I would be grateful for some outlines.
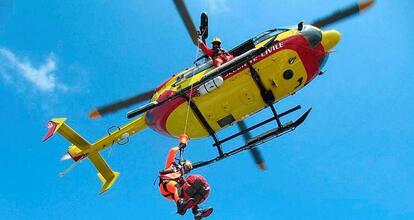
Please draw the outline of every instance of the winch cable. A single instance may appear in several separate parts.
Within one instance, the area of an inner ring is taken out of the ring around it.
[[[191,82],[191,77],[190,80],[191,85],[190,89],[190,93],[188,102],[187,106],[186,117],[184,126],[184,130],[183,134],[186,134],[188,126],[188,122],[190,107],[190,102],[192,101],[193,91],[193,87],[194,83]],[[195,58],[193,59],[197,59],[199,52],[199,41],[197,41],[197,46],[195,54]],[[204,34],[205,30],[204,31],[204,32],[200,34],[202,36]]]
[[[185,121],[183,134],[186,135],[187,135],[188,121],[190,109],[190,104],[192,100],[193,92],[193,87],[194,83],[191,82],[192,77],[188,80],[190,80],[191,86],[189,92],[190,90],[190,92],[187,104],[186,116]],[[197,45],[195,54],[195,58],[193,59],[197,59],[197,58],[199,54],[199,41],[197,41]],[[180,150],[180,154],[179,156],[180,162],[184,156],[184,148],[183,148],[181,149]],[[203,33],[200,33],[201,37],[203,35],[206,30],[204,30]]]

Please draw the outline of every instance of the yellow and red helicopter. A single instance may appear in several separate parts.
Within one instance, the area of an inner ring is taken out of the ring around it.
[[[211,136],[219,156],[208,160],[194,163],[193,169],[210,164],[246,150],[250,150],[255,161],[261,169],[265,169],[263,159],[256,147],[262,143],[292,131],[305,120],[311,109],[294,121],[283,123],[280,118],[299,109],[300,105],[281,113],[277,112],[273,104],[303,88],[319,74],[331,51],[340,40],[340,33],[335,30],[321,30],[321,28],[363,11],[373,4],[373,0],[368,0],[352,5],[309,24],[300,23],[293,28],[275,28],[259,34],[247,40],[229,51],[235,58],[218,67],[214,66],[212,60],[204,56],[196,60],[194,66],[177,73],[153,90],[97,109],[90,113],[90,118],[96,118],[143,101],[150,100],[148,104],[127,113],[128,118],[136,118],[93,143],[86,140],[66,124],[66,118],[54,118],[48,122],[48,131],[43,141],[49,139],[56,131],[73,144],[68,149],[67,158],[72,158],[76,163],[88,157],[98,170],[98,176],[103,183],[100,193],[104,192],[110,188],[118,177],[120,173],[112,171],[99,152],[117,143],[123,143],[133,135],[148,127],[161,134],[173,137],[180,137],[183,133],[191,139]],[[196,29],[187,10],[183,0],[173,0],[194,44],[198,46],[198,39],[205,41],[208,36],[208,18],[206,13],[201,14],[201,24],[199,30]],[[270,118],[249,127],[242,120],[265,108],[270,108],[272,114]],[[223,151],[222,144],[240,135],[245,139],[245,144],[227,152]],[[238,125],[240,131],[220,140],[215,133],[234,124]],[[275,122],[275,128],[251,138],[250,131],[272,122]]]

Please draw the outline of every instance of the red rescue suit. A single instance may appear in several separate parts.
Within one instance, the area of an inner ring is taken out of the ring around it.
[[[212,58],[214,66],[218,67],[219,66],[229,61],[234,58],[233,55],[232,55],[223,49],[221,47],[216,49],[212,48],[209,48],[203,41],[199,40],[198,43],[199,48],[201,49],[204,54]]]

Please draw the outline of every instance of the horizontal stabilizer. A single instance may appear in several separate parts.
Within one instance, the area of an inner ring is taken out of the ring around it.
[[[99,178],[102,182],[102,186],[100,191],[100,195],[106,191],[111,188],[114,183],[120,174],[119,172],[115,172],[111,170],[109,166],[102,157],[99,153],[94,153],[96,154],[89,155],[89,158],[98,171],[98,174],[97,174]]]

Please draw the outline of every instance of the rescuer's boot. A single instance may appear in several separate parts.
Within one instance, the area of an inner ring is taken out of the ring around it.
[[[209,216],[210,216],[213,211],[213,208],[211,207],[204,209],[200,209],[196,206],[197,207],[194,207],[192,211],[193,211],[194,217],[195,220],[202,220],[200,219],[205,218]]]
[[[177,203],[177,213],[181,215],[184,215],[186,212],[186,210],[194,206],[195,204],[195,200],[192,198],[191,198],[188,200],[187,201],[182,198],[181,198],[177,201],[176,205]]]

